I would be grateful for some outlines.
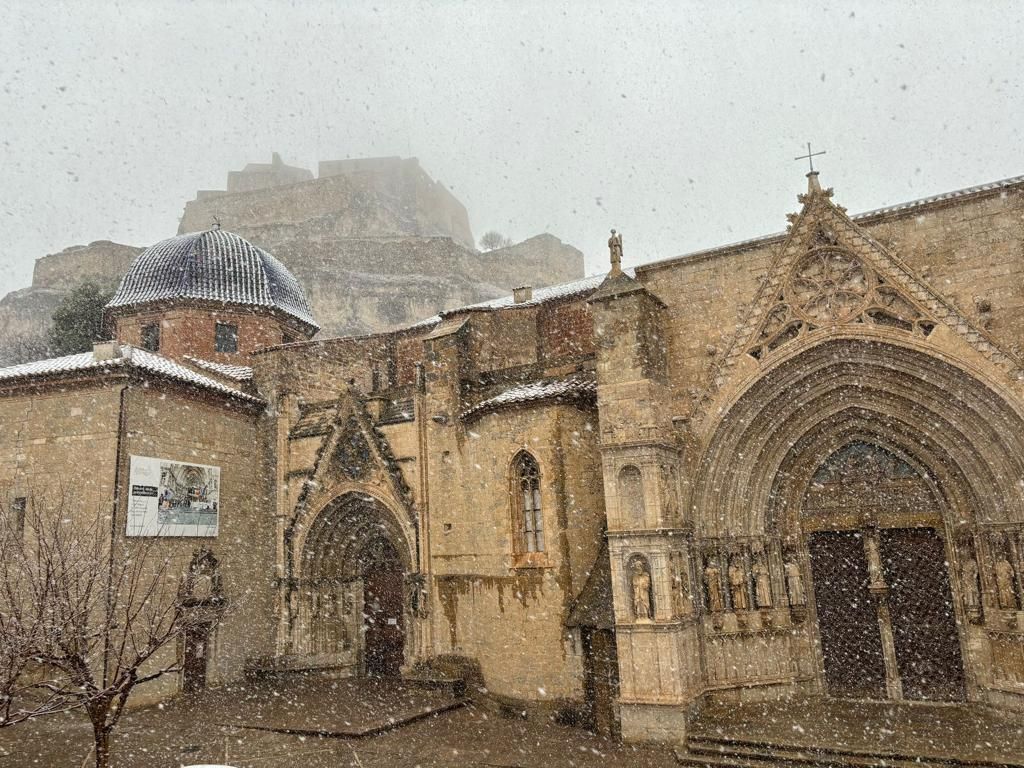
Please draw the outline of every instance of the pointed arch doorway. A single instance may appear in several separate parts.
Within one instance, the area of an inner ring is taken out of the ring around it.
[[[800,522],[808,551],[825,686],[829,694],[837,697],[953,701],[965,699],[965,678],[958,626],[950,580],[940,498],[926,471],[895,451],[864,439],[854,439],[832,453],[814,472],[801,504]]]
[[[298,580],[299,616],[293,630],[293,648],[316,665],[346,668],[357,674],[372,677],[398,677],[405,662],[409,624],[405,596],[412,559],[405,537],[394,514],[379,500],[366,494],[348,493],[334,500],[315,519],[301,546],[301,575]]]

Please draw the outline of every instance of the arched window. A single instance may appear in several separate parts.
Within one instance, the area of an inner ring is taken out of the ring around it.
[[[516,506],[516,517],[518,548],[519,553],[528,553],[543,552],[545,548],[543,518],[541,503],[539,466],[534,458],[528,453],[523,452],[517,457],[513,465],[513,501]]]
[[[624,524],[631,524],[635,526],[640,526],[644,523],[645,511],[643,480],[640,470],[636,466],[628,465],[621,469],[618,478],[619,504]]]

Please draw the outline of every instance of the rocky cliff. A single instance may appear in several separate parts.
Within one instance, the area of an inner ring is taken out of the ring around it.
[[[375,158],[321,162],[318,179],[302,169],[286,166],[276,154],[271,164],[253,164],[229,174],[227,189],[201,191],[185,205],[178,232],[207,230],[214,221],[271,252],[290,268],[306,290],[323,336],[357,334],[386,330],[414,322],[445,309],[495,298],[520,285],[543,286],[573,280],[583,275],[583,253],[546,233],[512,246],[483,253],[476,251],[466,209],[443,184],[428,177],[415,158]],[[101,241],[73,247],[37,260],[32,287],[10,293],[0,301],[0,364],[39,357],[53,310],[70,289],[89,279],[112,289],[142,248]]]

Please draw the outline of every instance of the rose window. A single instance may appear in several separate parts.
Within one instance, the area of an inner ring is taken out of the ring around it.
[[[821,248],[808,253],[790,278],[789,297],[794,310],[806,320],[816,325],[849,320],[866,308],[871,287],[869,274],[858,259],[848,252],[834,248]]]

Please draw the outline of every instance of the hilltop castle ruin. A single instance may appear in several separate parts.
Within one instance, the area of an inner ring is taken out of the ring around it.
[[[583,275],[583,254],[550,234],[541,234],[516,245],[484,253],[477,252],[466,208],[442,183],[431,178],[414,158],[393,157],[320,161],[316,178],[308,169],[288,165],[274,152],[270,163],[252,163],[228,173],[225,190],[201,190],[185,206],[178,229],[179,234],[223,226],[276,255],[300,281],[326,336],[355,335],[387,330],[428,317],[438,311],[498,297],[523,284],[542,286],[574,279]],[[41,347],[53,311],[67,291],[88,280],[113,289],[141,249],[102,240],[43,257],[36,264],[32,286],[0,298],[0,363],[27,358],[26,351]]]

